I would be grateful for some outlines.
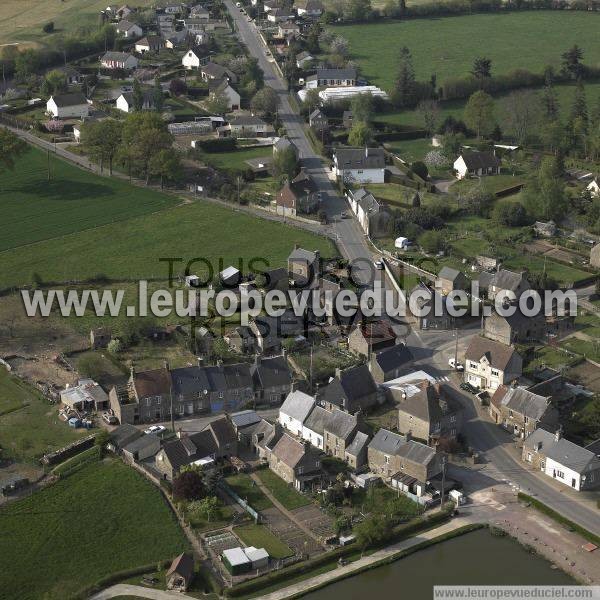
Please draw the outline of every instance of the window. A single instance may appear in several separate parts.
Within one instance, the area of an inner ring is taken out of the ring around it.
[[[478,364],[476,362],[470,361],[469,364],[469,368],[472,369],[477,370],[478,368]]]
[[[390,460],[390,457],[386,455],[385,454],[384,459],[385,464],[389,464]]]
[[[527,424],[528,424],[529,420],[530,419],[526,416],[524,416],[524,423]]]
[[[563,472],[559,470],[555,470],[554,473],[554,477],[557,478],[564,479],[565,476]]]
[[[499,371],[496,369],[491,369],[491,372],[492,376],[498,377],[499,375]]]
[[[146,398],[146,404],[147,406],[151,406],[152,400],[152,398],[148,397],[150,398]]]
[[[450,421],[451,423],[455,423],[456,421],[456,415],[451,415],[450,417]]]
[[[513,413],[512,409],[510,410],[509,411],[509,417],[512,418],[513,418]]]
[[[527,462],[532,462],[532,455],[529,451],[527,454],[527,459],[526,457]]]
[[[159,395],[156,399],[156,404],[159,405],[160,405],[162,401],[162,397],[160,396]]]
[[[303,467],[298,467],[298,474],[301,475],[302,475],[304,470]]]

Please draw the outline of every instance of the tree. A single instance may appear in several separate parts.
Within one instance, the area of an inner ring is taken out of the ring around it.
[[[444,155],[446,156],[448,160],[453,161],[456,157],[459,152],[464,141],[465,137],[462,133],[453,133],[449,132],[442,136],[441,143],[442,150]]]
[[[159,113],[161,113],[163,109],[164,103],[164,93],[161,86],[160,81],[156,77],[153,90],[153,98],[154,110]]]
[[[152,158],[163,150],[171,148],[173,138],[167,130],[166,124],[157,113],[149,111],[143,111],[128,114],[122,127],[122,143],[120,147],[121,154],[129,169],[133,168],[145,177],[147,184],[151,175],[150,164]]]
[[[170,93],[175,96],[179,96],[185,94],[188,88],[186,83],[183,79],[175,78],[170,81],[169,88]]]
[[[173,496],[176,501],[186,500],[188,501],[199,500],[203,498],[205,494],[204,487],[201,476],[196,470],[187,470],[180,473],[173,481]]]
[[[43,32],[48,34],[53,32],[54,30],[54,22],[52,21],[48,21],[50,22],[45,23],[42,28]]]
[[[426,180],[428,176],[428,169],[424,162],[420,161],[416,161],[411,164],[411,168],[413,172],[421,178],[421,179]]]
[[[254,58],[247,58],[244,72],[240,80],[240,84],[249,94],[261,89],[264,85],[264,76],[263,72],[258,64],[258,60]]]
[[[446,155],[442,151],[438,150],[433,150],[428,152],[425,156],[423,161],[428,168],[443,169],[449,167],[449,161]]]
[[[482,181],[478,185],[471,188],[463,198],[463,207],[468,213],[480,216],[487,217],[494,202],[494,195]]]
[[[506,122],[509,128],[513,133],[519,144],[523,144],[528,138],[532,128],[538,121],[540,112],[539,107],[539,100],[537,94],[530,90],[519,90],[511,93],[506,99]]]
[[[346,7],[345,16],[347,20],[357,22],[366,20],[371,12],[371,0],[348,0]]]
[[[195,500],[188,505],[188,512],[197,514],[205,517],[207,522],[210,522],[212,517],[218,509],[219,505],[218,499],[214,496],[208,496],[200,500]]]
[[[121,124],[114,119],[107,119],[100,121],[87,121],[82,125],[81,140],[91,158],[99,162],[101,170],[103,170],[106,161],[109,167],[109,172],[112,176],[113,159],[116,155],[121,143]]]
[[[134,79],[133,82],[132,100],[134,111],[140,111],[143,109],[144,101],[144,95],[139,82],[137,79]]]
[[[464,110],[465,121],[468,126],[475,131],[478,139],[483,135],[489,134],[493,129],[495,124],[494,115],[494,102],[491,96],[484,91],[480,90],[471,95]]]
[[[15,61],[15,76],[18,80],[23,81],[27,79],[31,75],[36,74],[40,67],[40,62],[39,53],[32,49],[25,49],[17,54]]]
[[[416,94],[416,81],[412,59],[410,51],[405,45],[400,52],[400,56],[398,74],[392,99],[393,104],[398,108],[405,108],[414,105]]]
[[[545,85],[542,97],[542,105],[544,117],[551,122],[557,119],[559,112],[559,105],[557,95],[553,85],[553,73],[552,69],[547,69],[545,77]]]
[[[52,70],[47,73],[42,84],[41,90],[43,94],[49,96],[57,93],[64,92],[67,88],[67,81],[65,73],[58,70]]]
[[[476,79],[481,80],[491,77],[491,71],[492,63],[491,59],[483,57],[479,57],[474,60],[473,67],[471,73]]]
[[[440,114],[438,102],[432,99],[420,101],[417,107],[417,111],[423,120],[424,127],[428,135],[432,135],[436,129]]]
[[[499,202],[494,207],[492,213],[492,220],[499,225],[504,226],[515,227],[520,226],[525,224],[527,220],[527,216],[525,208],[520,202]]]
[[[369,547],[373,546],[381,542],[385,539],[388,532],[388,523],[385,517],[374,513],[354,528],[357,543],[363,551]]]
[[[564,184],[562,180],[562,170],[560,157],[553,156],[544,158],[541,163],[538,172],[529,177],[522,195],[524,206],[528,214],[537,219],[546,220],[560,220],[566,214],[567,202]]]
[[[370,143],[372,136],[372,130],[366,122],[362,121],[354,121],[348,137],[348,143],[350,146],[363,147]]]
[[[222,115],[226,114],[229,110],[229,100],[223,91],[214,91],[205,102],[205,106],[206,110],[213,114],[218,115]]]
[[[588,113],[585,91],[583,84],[580,79],[577,83],[575,94],[571,110],[570,118],[572,122],[578,119],[585,123],[587,129]]]
[[[115,355],[119,354],[123,349],[123,345],[119,339],[115,338],[116,339],[111,339],[109,343],[108,344],[107,349],[110,354]]]
[[[286,176],[289,182],[296,174],[298,167],[298,161],[296,151],[294,147],[290,146],[282,150],[276,152],[273,161],[273,170],[276,177],[281,177]]]
[[[314,55],[320,53],[321,49],[319,40],[321,31],[321,28],[318,22],[314,22],[311,26],[309,30],[308,34],[306,38],[306,47],[309,52]]]
[[[278,107],[279,99],[276,91],[270,87],[264,87],[255,94],[251,101],[251,107],[253,112],[259,113],[264,116],[274,116]]]
[[[182,164],[178,153],[172,148],[167,148],[161,150],[150,159],[149,167],[152,175],[160,177],[161,189],[164,187],[164,180],[175,181],[181,178],[182,174]]]
[[[374,100],[372,94],[369,92],[355,95],[352,99],[350,104],[350,108],[352,112],[352,117],[354,121],[361,121],[368,124],[371,122],[373,110],[374,110]]]
[[[579,79],[583,71],[583,65],[580,63],[583,59],[583,52],[576,43],[575,45],[561,55],[562,61],[562,72],[574,79],[574,80]]]
[[[4,128],[0,128],[0,173],[4,170],[13,170],[15,164],[15,160],[23,155],[27,151],[29,150],[29,146],[20,138],[10,131]]]
[[[446,234],[436,230],[430,230],[422,233],[418,238],[418,242],[425,252],[432,253],[436,253],[445,249],[446,243]]]

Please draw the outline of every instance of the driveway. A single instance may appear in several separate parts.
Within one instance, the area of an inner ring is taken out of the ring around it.
[[[106,600],[121,596],[133,596],[142,598],[146,598],[154,600],[165,600],[184,599],[195,600],[193,597],[179,592],[159,590],[126,584],[117,584],[106,589],[92,596],[89,600]]]

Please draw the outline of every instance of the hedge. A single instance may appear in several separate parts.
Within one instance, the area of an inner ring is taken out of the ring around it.
[[[54,474],[61,477],[68,476],[85,465],[91,462],[100,461],[102,450],[100,446],[94,446],[86,450],[67,460],[54,468],[52,472]]]
[[[237,141],[233,136],[228,138],[222,138],[199,140],[197,142],[196,147],[201,149],[206,152],[211,152],[215,153],[232,151],[236,149]]]
[[[288,579],[316,569],[321,566],[334,562],[357,551],[357,544],[353,543],[348,545],[320,555],[312,559],[298,563],[255,579],[244,582],[225,590],[225,594],[230,597],[244,596],[279,583]],[[386,538],[379,543],[370,548],[377,549],[406,538],[412,534],[426,530],[449,519],[450,511],[446,509],[426,517],[418,518],[408,523],[393,527]]]
[[[600,537],[592,533],[586,529],[570,520],[538,500],[519,491],[518,498],[531,504],[536,509],[561,524],[573,530],[578,533],[583,537],[597,546],[600,546]]]

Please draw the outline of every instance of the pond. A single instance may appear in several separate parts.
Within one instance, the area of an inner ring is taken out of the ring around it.
[[[487,529],[482,529],[439,543],[387,565],[373,569],[331,585],[302,597],[306,600],[325,600],[363,598],[395,598],[401,596],[411,600],[431,600],[433,596],[432,585],[572,585],[576,582],[561,570],[553,570],[550,563],[540,556],[530,554],[520,545],[509,537],[498,537],[491,535]]]

